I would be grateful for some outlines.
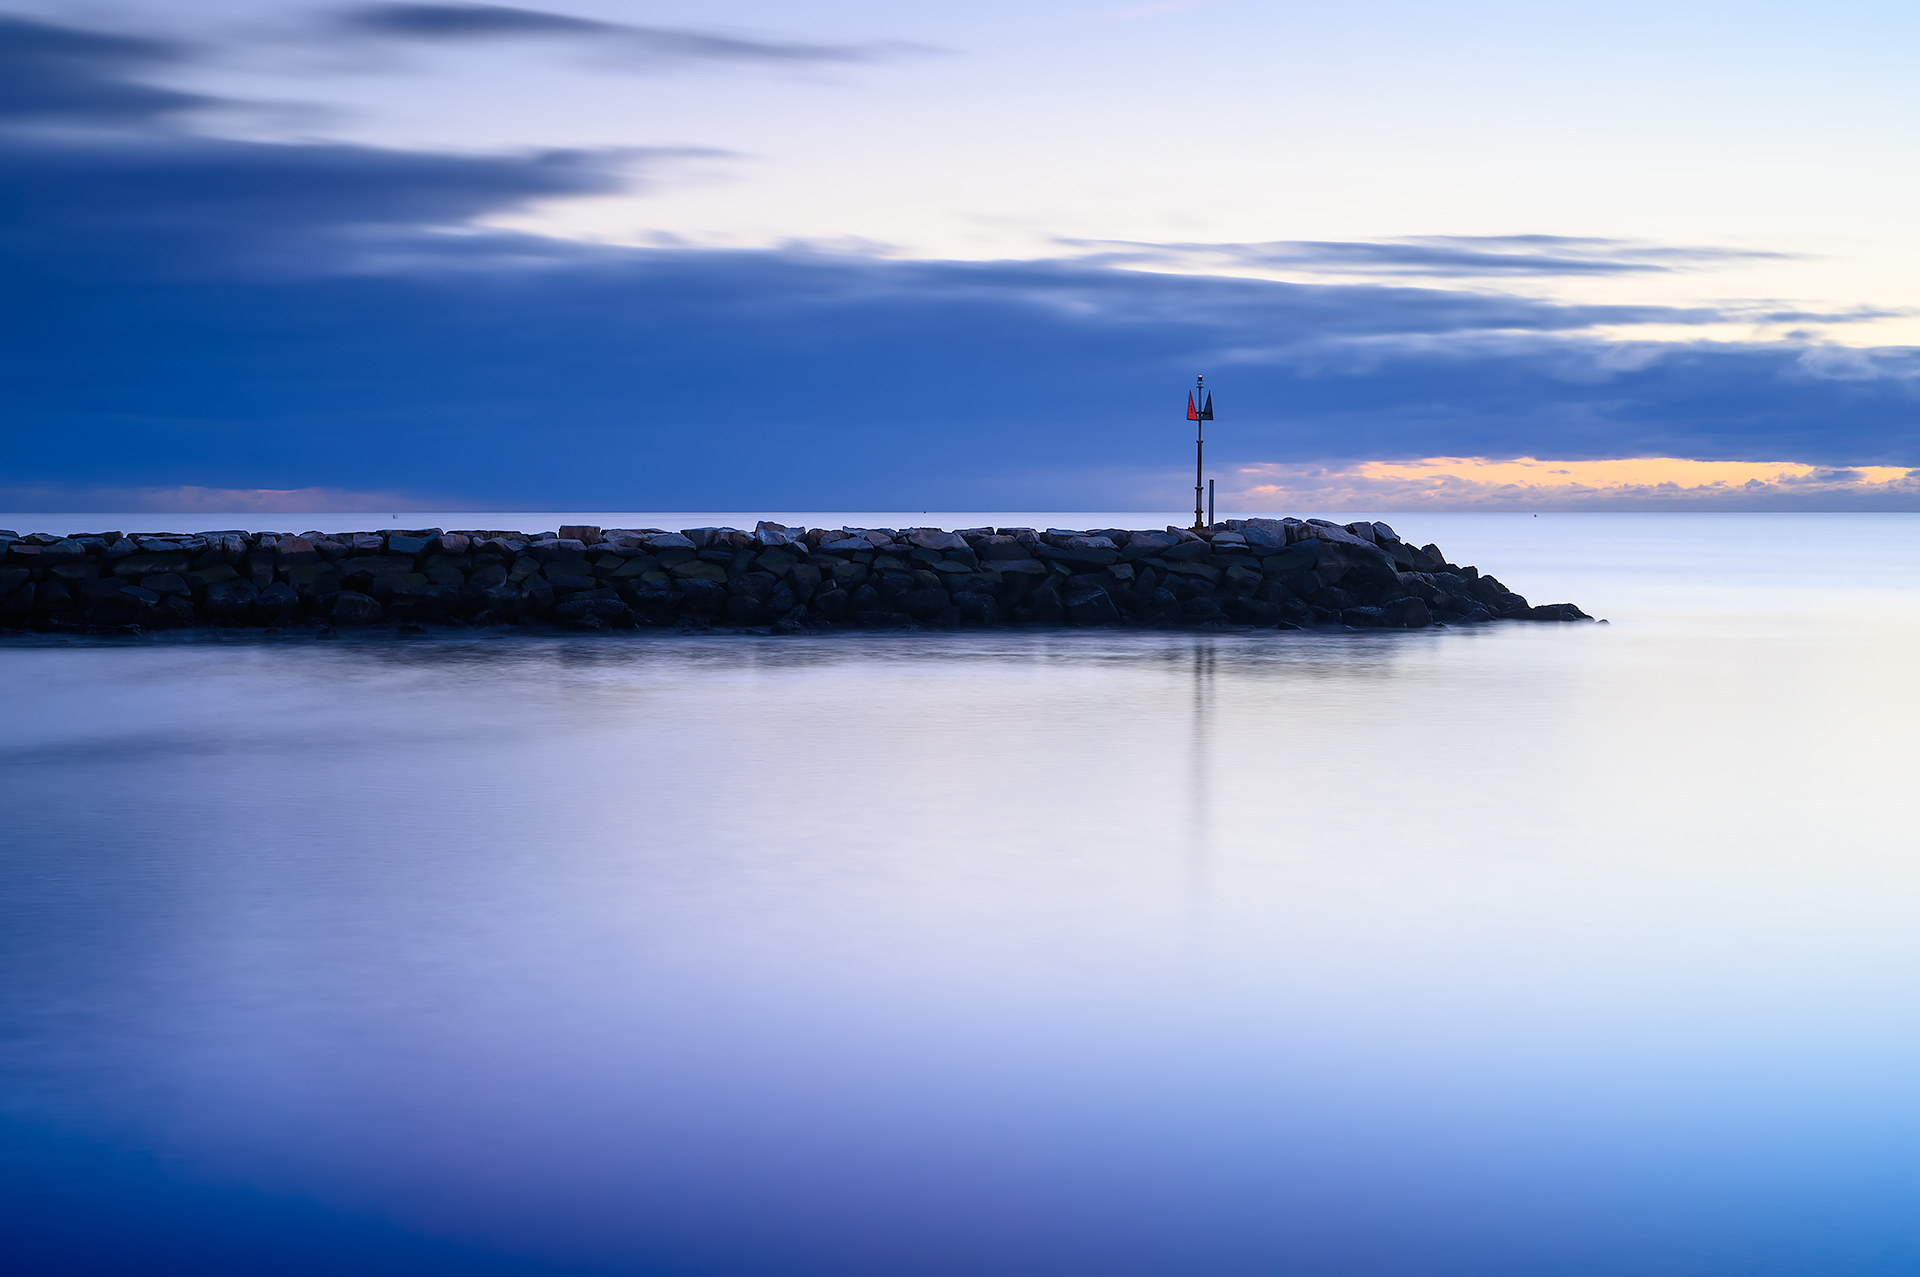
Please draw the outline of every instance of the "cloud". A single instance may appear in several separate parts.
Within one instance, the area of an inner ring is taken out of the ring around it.
[[[902,43],[837,44],[763,39],[700,30],[615,23],[541,10],[484,4],[384,3],[359,6],[340,11],[333,20],[336,29],[357,37],[409,42],[446,44],[494,40],[556,39],[580,42],[602,54],[643,65],[721,63],[791,66],[869,63],[929,49]]]
[[[1220,411],[1208,453],[1223,474],[1302,466],[1443,495],[1470,481],[1356,471],[1417,457],[1554,457],[1559,468],[1621,456],[1753,462],[1784,458],[1823,470],[1920,465],[1920,350],[1841,351],[1800,342],[1618,341],[1618,330],[1704,331],[1733,317],[1721,308],[1569,304],[1395,279],[1307,283],[1126,269],[1112,261],[935,262],[796,251],[644,250],[572,243],[488,229],[487,222],[532,203],[625,190],[688,151],[573,151],[487,155],[217,139],[170,129],[156,104],[84,136],[18,130],[0,135],[0,379],[0,487],[71,507],[85,492],[234,504],[248,493],[435,493],[442,508],[1177,508],[1187,479],[1181,387],[1204,370]],[[41,23],[45,47],[83,49],[89,94],[105,104],[168,54],[136,41],[117,53]],[[62,106],[57,83],[34,118],[108,119],[109,107]],[[1844,499],[1854,479],[1801,480],[1806,499]]]
[[[1427,458],[1415,461],[1316,465],[1267,464],[1244,467],[1224,482],[1222,496],[1237,510],[1392,510],[1617,511],[1700,510],[1747,511],[1834,510],[1920,511],[1920,471],[1899,467],[1827,469],[1797,463],[1709,461],[1664,457],[1558,462],[1522,457],[1509,460],[1482,458]]]
[[[403,492],[324,488],[283,489],[227,489],[185,485],[164,486],[107,486],[77,482],[0,486],[0,511],[44,513],[144,513],[167,514],[318,513],[418,510],[442,507],[442,502],[417,490]]]
[[[607,194],[634,189],[655,169],[706,152],[693,148],[542,151],[516,154],[466,155],[320,143],[287,145],[182,136],[88,139],[0,138],[0,246],[16,254],[11,269],[34,271],[77,259],[113,261],[129,276],[271,268],[309,273],[453,247],[421,242],[424,235],[460,228],[546,200]],[[460,246],[469,257],[480,252],[480,240]],[[543,255],[564,254],[565,245],[550,244]]]
[[[196,95],[140,83],[136,76],[183,61],[187,51],[183,45],[141,36],[106,33],[0,13],[0,123],[45,123],[95,125],[124,125],[161,121],[209,101]]]
[[[1128,241],[1062,240],[1066,247],[1089,250],[1095,260],[1116,265],[1259,268],[1327,274],[1466,278],[1580,276],[1661,273],[1783,258],[1788,254],[1738,249],[1657,245],[1628,240],[1533,235],[1506,236],[1423,236],[1371,241],[1276,241],[1253,243],[1149,243]]]

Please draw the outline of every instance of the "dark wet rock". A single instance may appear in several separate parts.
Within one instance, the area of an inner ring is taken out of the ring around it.
[[[578,621],[590,617],[605,625],[617,628],[631,628],[635,623],[635,617],[628,605],[617,598],[597,597],[579,597],[559,604],[555,611],[557,618],[564,622]]]
[[[726,606],[728,596],[725,584],[721,581],[706,579],[683,579],[677,583],[687,611],[709,616],[719,615]]]
[[[1427,603],[1421,598],[1409,596],[1390,601],[1381,607],[1383,625],[1395,628],[1424,628],[1432,623],[1432,617]]]
[[[1112,625],[1121,622],[1120,612],[1106,588],[1091,588],[1069,589],[1062,600],[1063,610],[1067,620],[1076,625]]]
[[[1592,617],[1571,603],[1537,605],[1513,614],[1522,619],[1541,621],[1592,621]]]
[[[337,596],[329,614],[334,624],[353,627],[375,624],[385,619],[385,611],[376,600],[364,594],[352,591],[342,591]]]
[[[1337,614],[1341,623],[1353,628],[1379,628],[1387,624],[1383,609],[1370,606],[1356,606],[1343,609]]]
[[[812,607],[827,621],[838,621],[844,617],[848,611],[850,603],[848,592],[836,586],[817,593],[811,601]]]
[[[1057,625],[1064,621],[1064,607],[1059,593],[1052,583],[1048,582],[1029,592],[1022,601],[1033,613],[1036,620],[1044,624]]]
[[[216,624],[240,624],[248,621],[259,592],[250,580],[234,579],[217,582],[207,588],[205,597],[200,606],[201,613]]]
[[[1107,565],[1116,562],[1120,556],[1117,548],[1104,538],[1058,537],[1057,542],[1044,540],[1034,547],[1034,555],[1041,559],[1073,564]]]

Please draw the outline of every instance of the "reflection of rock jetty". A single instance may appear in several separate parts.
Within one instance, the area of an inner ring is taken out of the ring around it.
[[[755,531],[562,528],[555,534],[429,530],[293,535],[234,531],[183,535],[0,535],[0,625],[41,631],[116,628],[359,626],[378,624],[766,627],[785,633],[815,628],[1015,625],[1413,628],[1504,619],[1589,620],[1573,604],[1532,605],[1491,576],[1450,564],[1435,545],[1414,548],[1381,523],[1235,519],[1206,532],[1036,529],[801,529],[762,522]]]

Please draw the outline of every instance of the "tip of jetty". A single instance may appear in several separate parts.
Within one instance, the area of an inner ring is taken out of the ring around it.
[[[1207,529],[797,528],[762,521],[755,528],[623,529],[571,526],[544,533],[442,529],[288,534],[264,532],[20,534],[0,531],[0,625],[14,631],[119,633],[197,627],[316,628],[400,625],[735,628],[792,632],[839,629],[1042,625],[1177,628],[1416,628],[1507,620],[1592,620],[1571,603],[1534,606],[1491,575],[1451,563],[1437,546],[1408,544],[1384,523],[1285,519],[1231,519]]]

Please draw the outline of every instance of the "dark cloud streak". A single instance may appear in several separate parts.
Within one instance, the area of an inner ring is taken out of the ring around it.
[[[835,44],[753,38],[701,30],[615,23],[540,10],[481,4],[386,3],[359,6],[342,11],[335,20],[336,28],[357,37],[440,44],[503,39],[563,39],[583,42],[599,53],[642,64],[728,63],[793,66],[868,63],[928,49],[900,43]]]
[[[140,82],[134,77],[183,62],[188,52],[183,45],[146,37],[99,32],[0,13],[0,122],[99,125],[150,124],[206,103],[207,98]]]

